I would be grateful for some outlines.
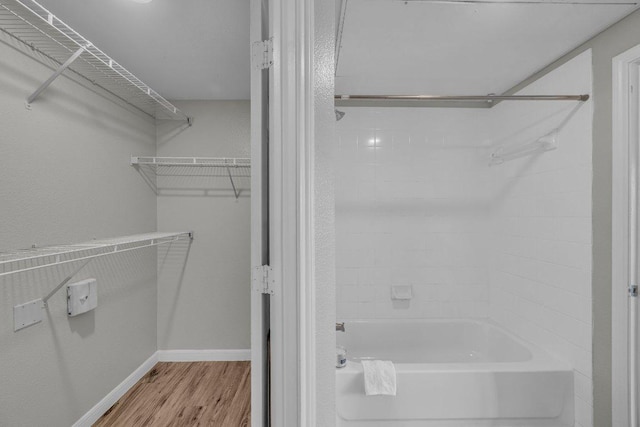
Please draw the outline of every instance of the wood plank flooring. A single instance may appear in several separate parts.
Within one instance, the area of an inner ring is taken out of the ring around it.
[[[95,423],[93,427],[138,427],[142,426],[165,427],[201,426],[214,427],[245,427],[250,425],[250,362],[160,362],[133,387]]]

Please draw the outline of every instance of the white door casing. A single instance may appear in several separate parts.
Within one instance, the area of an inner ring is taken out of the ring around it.
[[[260,58],[256,56],[268,30],[268,20],[265,16],[268,12],[268,0],[251,0],[250,35],[252,54],[251,69],[251,189],[251,264],[252,268],[251,301],[251,427],[266,427],[270,418],[268,384],[269,367],[268,360],[269,307],[269,295],[262,292],[262,282],[261,267],[269,264],[269,233],[268,196],[269,181],[268,172],[268,98],[270,70],[260,63]]]
[[[638,427],[637,362],[637,298],[629,292],[638,284],[638,200],[639,131],[640,121],[639,114],[640,98],[638,94],[640,87],[640,46],[636,46],[613,59],[613,104],[612,211],[612,403],[613,425]]]
[[[263,427],[266,419],[274,427],[309,427],[334,424],[334,362],[335,332],[332,327],[335,320],[332,209],[333,194],[329,160],[335,127],[333,108],[333,56],[334,40],[333,3],[310,0],[267,0],[251,0],[251,42],[255,43],[268,39],[272,41],[272,63],[266,72],[252,71],[252,196],[259,196],[252,200],[252,265],[257,268],[268,260],[271,269],[272,294],[265,297],[252,291],[252,370],[252,389],[258,390],[252,401],[252,426]],[[265,365],[264,315],[269,312],[270,364]],[[269,368],[269,398],[265,400],[261,392]],[[268,115],[264,114],[264,97],[268,97]],[[321,382],[323,398],[318,398],[317,384]],[[324,409],[320,421],[316,408],[321,405]],[[268,191],[257,190],[268,180]],[[268,145],[263,143],[268,122]],[[258,244],[268,240],[268,250]],[[268,164],[261,163],[268,150]],[[268,208],[265,213],[264,199],[268,199]],[[323,356],[316,364],[318,354]]]

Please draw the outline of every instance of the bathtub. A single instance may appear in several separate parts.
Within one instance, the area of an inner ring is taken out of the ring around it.
[[[336,370],[336,411],[338,427],[549,427],[573,426],[573,374],[570,366],[553,358],[541,350],[518,339],[489,321],[461,320],[397,320],[371,321],[345,321],[346,332],[337,332],[338,343],[347,349],[347,366]],[[365,396],[361,359],[392,360],[395,365],[397,376],[397,396]]]

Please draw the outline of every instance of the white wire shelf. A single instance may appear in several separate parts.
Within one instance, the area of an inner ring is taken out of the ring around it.
[[[0,277],[13,274],[59,265],[83,261],[87,262],[96,258],[123,252],[170,243],[180,240],[193,238],[193,232],[157,232],[113,238],[96,240],[82,243],[65,245],[39,247],[9,252],[0,252]]]
[[[143,157],[131,156],[131,165],[135,167],[149,167],[155,169],[156,173],[159,169],[166,168],[186,167],[213,168],[222,168],[226,169],[227,175],[230,181],[236,200],[240,195],[240,191],[237,187],[231,169],[246,169],[251,167],[251,162],[250,158],[228,158],[206,157]]]
[[[192,166],[197,167],[230,167],[234,168],[241,167],[250,167],[251,165],[250,158],[225,158],[203,157],[131,157],[131,165],[142,165],[158,167]]]
[[[27,99],[28,106],[49,84],[67,68],[133,106],[157,119],[170,119],[191,121],[189,117],[147,85],[34,0],[0,0],[0,29],[61,66],[61,67]]]

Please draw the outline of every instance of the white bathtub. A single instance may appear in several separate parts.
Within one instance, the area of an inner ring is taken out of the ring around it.
[[[346,333],[338,332],[338,343],[347,349],[348,367],[336,370],[337,427],[477,427],[548,427],[573,426],[573,374],[570,366],[552,358],[541,350],[523,342],[490,322],[467,320],[386,320],[382,321],[345,321]],[[397,373],[397,396],[365,396],[361,359],[393,360]]]

